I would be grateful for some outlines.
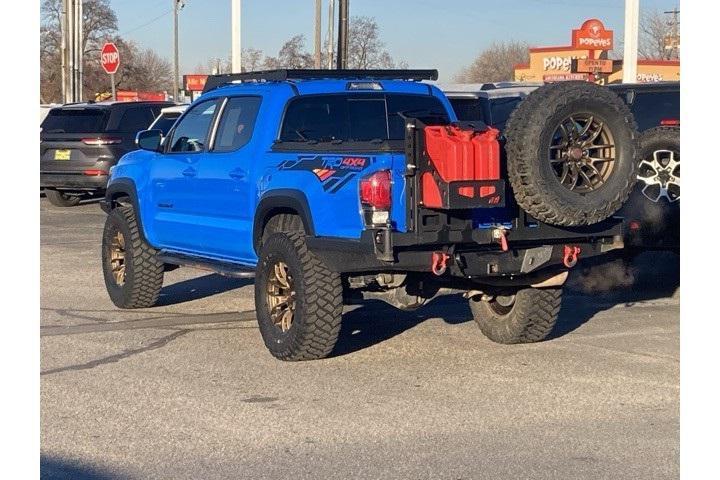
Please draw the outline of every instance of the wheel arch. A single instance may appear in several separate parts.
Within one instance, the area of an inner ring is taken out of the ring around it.
[[[291,214],[299,216],[307,235],[314,236],[315,231],[311,212],[307,198],[303,192],[292,189],[279,189],[265,193],[260,200],[256,209],[253,225],[253,247],[257,253],[262,236],[263,231],[269,220],[274,216],[280,214]]]
[[[140,233],[144,241],[147,241],[140,211],[139,202],[135,182],[130,178],[119,178],[114,180],[108,186],[105,193],[105,197],[101,202],[101,208],[107,213],[123,204],[130,204],[136,212],[136,219]]]

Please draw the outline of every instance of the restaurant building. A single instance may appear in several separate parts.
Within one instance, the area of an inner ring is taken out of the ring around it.
[[[572,31],[572,43],[567,46],[535,47],[529,49],[530,63],[516,65],[514,69],[514,81],[537,82],[552,82],[570,80],[584,80],[604,84],[621,82],[623,75],[621,60],[612,60],[607,56],[614,46],[613,30],[607,30],[599,19],[591,19],[584,22],[580,28]],[[680,81],[680,62],[676,60],[638,60],[637,71],[637,82]]]

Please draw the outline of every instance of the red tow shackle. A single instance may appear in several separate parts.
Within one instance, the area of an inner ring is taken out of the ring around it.
[[[581,252],[580,247],[576,246],[564,245],[563,261],[564,265],[568,268],[572,268],[577,264],[578,258]]]
[[[443,252],[433,252],[432,255],[431,265],[431,269],[432,273],[438,276],[443,275],[447,269],[447,262],[450,257],[447,253]]]

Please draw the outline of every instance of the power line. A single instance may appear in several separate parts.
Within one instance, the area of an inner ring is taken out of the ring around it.
[[[128,30],[120,33],[119,35],[121,36],[126,35],[133,32],[148,26],[149,25],[153,23],[172,12],[173,10],[174,9],[169,9],[164,12],[156,17],[155,17],[147,22],[138,26]]]

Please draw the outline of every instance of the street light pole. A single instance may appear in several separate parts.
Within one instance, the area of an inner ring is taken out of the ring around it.
[[[173,85],[173,101],[177,102],[179,93],[179,56],[178,49],[179,51],[178,38],[178,14],[181,7],[181,0],[172,0],[173,4],[173,9],[174,27],[173,31],[174,37],[174,62]]]
[[[241,34],[241,8],[242,10],[241,0],[232,0],[231,9],[231,55],[232,73],[242,73],[242,57]]]
[[[339,0],[338,31],[337,65],[337,69],[346,69],[348,62],[347,55],[348,57],[348,49],[349,41],[348,43],[349,0]]]
[[[637,60],[638,52],[639,18],[639,0],[625,0],[625,20],[624,43],[623,68],[623,83],[637,83]]]
[[[335,40],[334,35],[334,31],[335,13],[334,15],[335,0],[329,0],[328,25],[328,69],[332,69],[334,62],[334,44]]]
[[[315,53],[314,68],[320,69],[322,65],[322,32],[321,34],[322,26],[322,11],[321,13],[322,5],[322,0],[315,0],[315,32],[314,43]]]

